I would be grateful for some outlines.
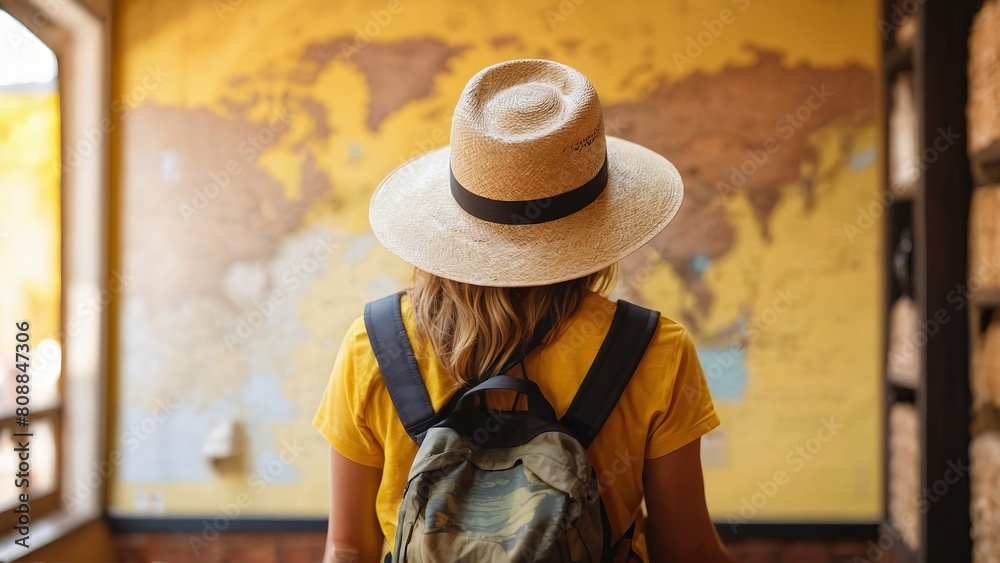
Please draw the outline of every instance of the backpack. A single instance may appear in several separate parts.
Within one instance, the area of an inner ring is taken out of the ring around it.
[[[659,313],[619,299],[611,327],[566,414],[560,420],[533,381],[507,374],[549,331],[546,323],[537,330],[530,348],[504,365],[500,373],[473,387],[458,390],[441,412],[435,412],[423,382],[401,315],[399,293],[366,304],[364,321],[384,382],[404,428],[420,448],[412,464],[398,513],[397,531],[392,552],[396,560],[410,563],[515,561],[522,562],[563,561],[586,562],[641,561],[630,548],[635,522],[621,538],[612,538],[610,523],[601,498],[597,475],[586,452],[616,405],[658,327]],[[527,410],[492,410],[476,398],[489,389],[506,389],[527,397]]]

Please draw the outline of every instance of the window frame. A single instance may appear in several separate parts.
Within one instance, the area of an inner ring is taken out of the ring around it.
[[[108,366],[108,307],[100,307],[87,322],[81,323],[76,312],[93,310],[93,299],[102,302],[102,292],[110,291],[109,246],[110,234],[109,143],[114,124],[110,118],[110,1],[100,0],[5,0],[3,8],[53,50],[59,63],[58,88],[60,108],[61,161],[60,188],[61,210],[61,297],[62,373],[59,384],[61,401],[52,407],[31,412],[32,419],[49,418],[55,420],[57,479],[56,492],[32,498],[29,549],[13,543],[18,533],[5,528],[0,540],[0,560],[15,560],[102,516],[106,492],[104,471],[107,419],[105,408]],[[74,166],[67,166],[67,155],[73,154],[82,143],[90,143],[89,151]],[[90,141],[93,131],[107,132],[95,143]],[[72,428],[73,440],[63,439]],[[95,486],[91,486],[95,474],[99,477]]]

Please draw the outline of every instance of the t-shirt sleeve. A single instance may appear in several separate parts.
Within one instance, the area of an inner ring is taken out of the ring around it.
[[[364,323],[356,321],[347,334],[338,352],[332,372],[318,410],[313,420],[313,425],[338,452],[354,462],[368,466],[380,468],[384,465],[384,453],[381,445],[366,422],[364,397],[356,349],[358,341],[366,338],[359,332]]]
[[[715,410],[705,375],[701,366],[694,343],[687,331],[683,329],[674,354],[676,375],[671,386],[666,386],[665,393],[661,403],[664,407],[656,412],[651,422],[647,440],[645,458],[652,459],[666,455],[682,447],[719,426],[720,422]]]

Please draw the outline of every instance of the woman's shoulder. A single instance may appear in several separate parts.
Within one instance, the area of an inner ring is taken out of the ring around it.
[[[583,301],[580,312],[575,316],[570,326],[570,330],[575,329],[579,331],[590,329],[598,332],[602,335],[606,335],[609,329],[617,307],[617,300],[613,300],[595,292],[589,292]],[[649,347],[668,352],[677,350],[691,340],[690,333],[681,323],[658,310],[660,314],[657,328]],[[627,299],[631,303],[650,308],[646,305],[633,300]]]
[[[376,377],[379,373],[377,356],[385,355],[390,359],[394,356],[407,353],[402,343],[395,340],[384,342],[380,341],[380,348],[378,352],[374,349],[368,329],[368,322],[395,322],[387,318],[366,320],[365,315],[361,313],[352,321],[347,330],[342,344],[353,357],[358,377],[363,379]],[[418,359],[426,355],[426,344],[420,341],[414,336],[416,332],[416,322],[408,296],[405,292],[400,299],[400,311],[406,333],[410,346]]]
[[[631,378],[636,384],[631,386],[635,391],[634,397],[636,401],[659,405],[665,400],[680,378],[690,376],[686,371],[698,369],[697,352],[690,334],[683,324],[661,312],[656,330],[644,352],[640,363]],[[559,346],[566,349],[561,356],[582,365],[593,361],[609,331],[618,301],[593,293],[586,297],[580,311],[568,328],[565,336],[559,336]],[[635,299],[626,300],[638,304]]]
[[[372,381],[379,372],[376,355],[370,340],[365,321],[364,315],[357,315],[350,324],[344,336],[339,353],[349,359],[351,368],[349,376],[354,379],[359,389],[363,391],[369,388]]]

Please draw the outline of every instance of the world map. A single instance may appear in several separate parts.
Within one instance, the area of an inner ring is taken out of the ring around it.
[[[130,3],[123,17],[129,43],[124,82],[159,64],[166,82],[122,108],[122,267],[131,277],[120,308],[118,448],[128,448],[111,493],[117,513],[213,513],[242,492],[251,491],[248,513],[324,514],[326,445],[309,426],[344,331],[367,301],[407,286],[412,269],[378,246],[367,224],[368,200],[381,177],[409,158],[447,143],[451,110],[467,78],[488,63],[515,58],[551,58],[576,66],[591,78],[602,98],[607,133],[640,143],[671,159],[685,180],[685,201],[676,219],[648,245],[621,263],[621,282],[613,294],[660,310],[689,327],[724,426],[706,439],[703,450],[711,509],[719,518],[738,513],[758,482],[788,464],[788,452],[817,430],[821,415],[852,419],[840,436],[764,507],[756,507],[754,516],[859,518],[880,511],[878,425],[878,228],[847,237],[843,225],[855,225],[858,208],[877,200],[874,55],[814,62],[800,42],[763,46],[736,27],[774,13],[748,3],[723,1],[694,8],[685,3],[664,7],[674,23],[623,12],[607,23],[615,39],[587,40],[583,31],[600,19],[583,4],[567,15],[550,6],[525,8],[532,24],[551,31],[542,41],[490,7],[421,3],[420,14],[435,14],[441,30],[432,34],[406,3],[320,10],[308,2],[313,18],[289,9],[225,4],[229,9],[191,8],[183,20],[146,2]],[[678,37],[672,54],[659,43],[672,24],[722,17],[730,9],[733,32],[677,65],[686,43]],[[235,423],[235,458],[207,460],[202,443],[213,427]],[[175,405],[168,417],[134,446],[122,434],[149,419],[165,396]],[[817,0],[800,9],[825,15],[826,3]],[[259,36],[269,47],[262,50],[243,36]]]

